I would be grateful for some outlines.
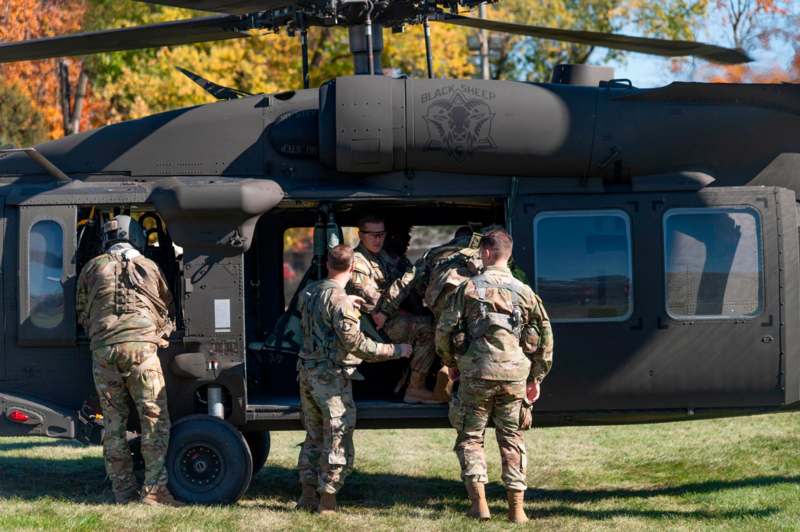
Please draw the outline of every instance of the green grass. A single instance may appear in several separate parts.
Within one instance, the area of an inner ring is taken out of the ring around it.
[[[274,432],[272,453],[266,468],[257,476],[244,499],[232,507],[151,508],[140,505],[112,506],[110,489],[104,478],[100,448],[39,438],[0,439],[0,529],[136,530],[141,529],[192,530],[387,530],[506,530],[504,492],[499,482],[499,453],[491,430],[486,444],[492,482],[487,490],[494,519],[485,525],[463,518],[467,503],[452,448],[454,431],[438,430],[361,430],[356,433],[357,465],[339,498],[343,511],[329,519],[291,510],[298,493],[294,463],[303,434],[299,432]],[[527,528],[539,530],[698,530],[800,530],[800,412],[743,418],[643,426],[547,429],[528,432],[529,484],[526,505],[529,515],[535,519]]]

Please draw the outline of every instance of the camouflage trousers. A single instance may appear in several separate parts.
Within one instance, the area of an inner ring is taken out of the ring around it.
[[[486,428],[491,417],[495,425],[496,437],[500,449],[502,465],[502,481],[508,489],[524,491],[527,487],[526,478],[527,460],[524,439],[519,426],[522,400],[525,396],[526,381],[492,381],[480,379],[470,379],[462,377],[458,393],[451,401],[449,415],[452,426],[457,429],[458,435],[454,449],[461,465],[462,480],[485,483],[489,480],[484,450],[484,439]]]
[[[436,358],[436,353],[434,343],[434,330],[431,316],[404,314],[400,313],[388,320],[382,328],[392,343],[408,343],[412,345],[413,351],[410,366],[413,371],[417,371],[427,375],[430,371]]]
[[[306,436],[300,452],[298,462],[300,484],[312,486],[320,493],[335,494],[340,490],[345,479],[352,471],[355,455],[353,440],[353,433],[356,422],[356,408],[353,400],[351,379],[344,371],[328,367],[306,368],[300,367],[298,376],[301,406],[301,422],[306,431]]]
[[[149,342],[125,342],[95,349],[93,353],[93,372],[104,420],[103,448],[106,467],[115,495],[137,490],[131,454],[126,438],[129,413],[128,396],[132,398],[137,410],[141,425],[141,451],[145,465],[144,491],[148,491],[157,486],[167,485],[165,461],[169,443],[170,427],[164,376],[157,353],[157,345]]]

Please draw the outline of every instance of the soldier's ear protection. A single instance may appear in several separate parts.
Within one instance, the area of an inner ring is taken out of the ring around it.
[[[103,226],[103,244],[106,246],[118,242],[128,242],[139,250],[143,250],[146,243],[146,237],[139,223],[126,215],[120,215],[115,218],[106,222]]]

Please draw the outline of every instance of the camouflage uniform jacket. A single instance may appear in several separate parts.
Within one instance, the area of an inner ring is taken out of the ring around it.
[[[438,266],[447,262],[457,254],[463,254],[465,261],[474,261],[477,256],[477,250],[470,246],[471,236],[452,240],[442,245],[432,248],[417,260],[415,264],[406,270],[403,275],[392,282],[384,292],[378,309],[387,316],[392,316],[398,311],[401,304],[413,291],[417,292],[424,301],[426,306],[432,310],[436,309],[438,297],[449,283],[456,287],[480,269],[479,259],[473,272],[457,279],[457,268],[434,279],[430,278]]]
[[[398,266],[398,261],[394,260],[384,249],[376,255],[367,250],[363,245],[359,244],[354,251],[354,268],[351,280],[347,288],[347,293],[362,297],[365,301],[362,310],[367,313],[373,312],[378,306],[384,291],[391,282],[402,275],[402,271]]]
[[[509,381],[532,379],[541,383],[552,365],[553,337],[550,322],[541,300],[528,286],[515,279],[507,267],[488,266],[483,274],[472,278],[463,283],[455,293],[449,307],[443,314],[437,325],[436,346],[446,365],[458,368],[464,377],[488,380]],[[469,344],[463,355],[456,355],[453,351],[451,338],[460,328],[465,327]]]
[[[332,280],[326,279],[309,284],[303,291],[299,300],[299,310],[302,316],[303,344],[298,356],[309,363],[330,363],[336,366],[354,370],[362,361],[378,361],[399,358],[400,348],[392,344],[379,343],[365,336],[360,328],[360,312],[351,302],[344,289]]]
[[[79,276],[76,298],[76,308],[79,322],[90,337],[92,350],[124,342],[151,342],[165,348],[168,344],[165,339],[175,327],[169,317],[172,306],[172,297],[162,273],[156,264],[128,246],[121,252],[105,253],[94,258],[84,266]]]

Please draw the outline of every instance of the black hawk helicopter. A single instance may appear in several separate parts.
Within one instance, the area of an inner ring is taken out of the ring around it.
[[[32,147],[4,150],[0,157],[0,312],[7,329],[0,352],[0,435],[36,434],[89,441],[98,440],[88,342],[75,321],[75,279],[81,265],[97,253],[99,222],[119,212],[135,214],[150,230],[148,253],[164,269],[178,301],[178,329],[161,355],[167,378],[174,429],[168,463],[172,491],[187,502],[230,503],[241,497],[269,454],[269,431],[299,427],[294,355],[298,349],[283,241],[287,229],[311,228],[316,246],[305,279],[320,275],[327,242],[367,211],[379,211],[390,226],[504,223],[515,239],[515,260],[549,308],[556,335],[556,362],[536,409],[540,425],[637,423],[739,415],[793,408],[800,403],[800,253],[797,193],[800,189],[800,88],[793,85],[730,85],[683,83],[643,90],[599,67],[563,66],[544,84],[503,81],[392,78],[379,75],[383,28],[432,23],[453,24],[667,56],[691,55],[719,63],[747,62],[744,52],[705,44],[519,25],[464,16],[478,1],[367,0],[171,0],[157,3],[218,12],[215,16],[147,26],[0,44],[0,62],[247,37],[252,30],[297,32],[303,43],[304,83],[308,86],[307,29],[314,26],[347,26],[357,75],[330,80],[319,88],[250,95],[191,76],[223,101],[115,124]],[[402,366],[365,369],[367,380],[356,387],[360,427],[445,426],[446,406],[402,404],[392,393]]]

